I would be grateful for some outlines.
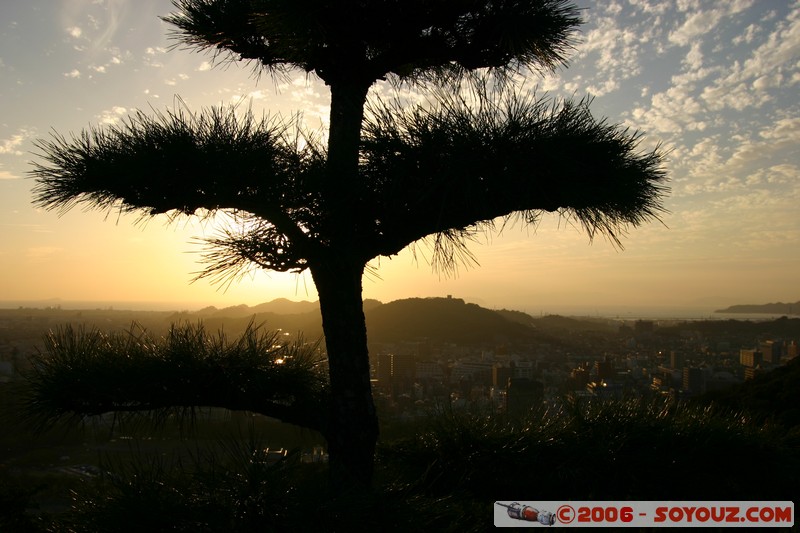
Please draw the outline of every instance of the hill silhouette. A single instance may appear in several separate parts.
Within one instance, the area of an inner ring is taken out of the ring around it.
[[[752,313],[775,314],[796,315],[800,315],[800,301],[792,303],[785,303],[781,302],[764,304],[744,304],[734,305],[724,309],[716,310],[715,313]]]
[[[457,298],[411,298],[384,303],[374,300],[365,300],[364,307],[370,342],[393,342],[423,338],[436,342],[463,344],[500,341],[505,342],[526,342],[541,337],[545,331],[602,329],[608,325],[561,317],[534,318],[520,311],[490,310]],[[220,309],[208,307],[196,312],[175,314],[170,320],[202,320],[208,330],[223,329],[231,335],[242,331],[252,321],[272,330],[279,329],[292,333],[302,333],[308,340],[322,337],[321,320],[317,302],[296,302],[280,299],[254,306],[240,305]]]
[[[427,338],[433,341],[465,344],[501,340],[513,340],[522,341],[531,338],[536,331],[530,326],[525,325],[516,320],[511,320],[502,314],[456,298],[413,298],[394,301],[374,308],[365,313],[370,341],[392,342],[417,338]]]
[[[213,306],[202,309],[196,313],[205,317],[215,317],[236,318],[249,317],[253,315],[268,313],[287,315],[292,314],[301,314],[314,311],[318,312],[319,308],[318,302],[302,301],[294,301],[284,298],[279,298],[271,301],[262,303],[255,306],[250,306],[243,304],[219,309]]]

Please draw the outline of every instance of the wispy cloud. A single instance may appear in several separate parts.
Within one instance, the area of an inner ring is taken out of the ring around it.
[[[104,110],[98,117],[101,124],[111,125],[116,123],[128,112],[127,108],[120,106],[115,106],[108,110]]]
[[[35,262],[45,261],[64,250],[62,247],[48,246],[39,246],[35,247],[30,247],[25,250],[25,254],[28,259]]]
[[[20,147],[27,139],[31,137],[31,132],[25,129],[23,129],[6,139],[0,139],[0,154],[9,155],[14,155],[18,156],[24,154]]]
[[[10,180],[21,179],[17,176],[8,171],[4,170],[0,167],[0,180]]]
[[[67,33],[71,38],[82,42],[81,49],[88,49],[94,52],[103,50],[113,39],[119,28],[120,24],[131,4],[124,0],[108,0],[98,1],[74,0],[63,4],[61,16]]]
[[[795,9],[787,19],[778,23],[775,30],[769,34],[762,44],[754,49],[749,57],[743,62],[733,62],[726,75],[716,80],[703,90],[702,97],[712,109],[721,109],[728,107],[739,110],[749,107],[759,107],[769,100],[764,93],[769,89],[779,87],[785,82],[796,83],[794,76],[798,70],[797,58],[800,57],[800,6]],[[745,40],[750,31],[749,26],[744,35]]]
[[[75,39],[79,39],[82,36],[83,32],[81,28],[77,26],[73,26],[65,29],[66,33],[67,32],[69,36]]]

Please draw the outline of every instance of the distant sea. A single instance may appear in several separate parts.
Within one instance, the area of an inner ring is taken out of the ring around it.
[[[715,308],[705,307],[648,306],[561,306],[543,306],[539,308],[530,307],[522,310],[534,317],[546,315],[557,315],[579,317],[592,317],[625,320],[683,321],[710,320],[747,320],[758,321],[775,319],[785,315],[781,314],[751,313],[714,313]],[[726,307],[721,305],[716,308]]]
[[[53,299],[43,300],[0,300],[0,309],[37,308],[35,309],[58,308],[69,310],[80,310],[103,309],[142,311],[195,311],[211,305],[194,302],[162,302],[130,301],[88,301]]]

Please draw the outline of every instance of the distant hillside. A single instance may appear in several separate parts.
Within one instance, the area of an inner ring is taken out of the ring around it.
[[[504,314],[483,308],[475,304],[468,304],[457,298],[413,298],[390,302],[365,312],[367,322],[368,336],[371,342],[389,342],[419,338],[427,338],[433,341],[463,343],[491,342],[501,340],[523,340],[531,337],[535,330],[531,327],[518,322],[519,316],[515,315],[516,320],[510,320]]]
[[[192,314],[203,318],[207,317],[240,318],[268,313],[282,315],[292,315],[319,312],[319,301],[294,301],[284,298],[279,298],[274,300],[253,306],[243,304],[235,306],[226,307],[221,309],[211,306],[202,309]],[[362,303],[365,311],[383,304],[377,300],[367,299]]]
[[[469,344],[487,342],[527,342],[535,338],[553,340],[576,331],[610,331],[618,326],[603,322],[554,316],[534,318],[524,312],[505,310],[495,311],[455,298],[411,298],[385,303],[374,300],[364,300],[364,307],[369,341],[380,343],[425,338],[435,342],[449,342],[459,344]],[[301,332],[308,339],[322,338],[322,330],[318,302],[293,302],[281,299],[253,306],[241,305],[220,309],[209,307],[193,313],[174,314],[172,319],[202,319],[208,330],[223,329],[231,335],[239,334],[251,320],[271,330],[279,329],[292,333]]]
[[[699,397],[698,401],[709,402],[738,411],[745,410],[756,417],[756,423],[762,423],[766,419],[772,419],[787,428],[800,426],[800,357],[796,357],[788,363],[756,378],[720,391],[709,392]]]
[[[247,317],[257,314],[267,313],[284,314],[300,314],[319,310],[318,302],[301,301],[297,302],[283,298],[279,298],[271,301],[259,304],[255,306],[241,305],[228,307],[220,309],[213,306],[202,309],[195,314],[205,317],[215,317],[238,318]]]
[[[530,315],[526,313],[520,311],[501,309],[503,310],[495,310],[496,313],[510,321],[519,323],[526,326],[534,327],[534,318]]]
[[[734,305],[724,309],[716,310],[715,313],[757,313],[770,314],[793,315],[800,315],[800,301],[793,303],[784,303],[780,302],[776,303],[760,304],[748,304]]]

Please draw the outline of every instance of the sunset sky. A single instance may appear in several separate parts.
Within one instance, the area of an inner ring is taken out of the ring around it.
[[[800,301],[800,2],[755,0],[621,0],[583,3],[585,24],[569,65],[551,76],[527,75],[518,88],[552,98],[593,96],[592,113],[644,133],[643,150],[660,142],[669,152],[670,192],[663,221],[628,231],[622,251],[600,237],[593,242],[566,220],[547,214],[537,227],[509,227],[472,248],[480,265],[460,269],[456,278],[439,278],[424,260],[424,247],[417,249],[417,262],[409,251],[375,262],[378,274],[364,278],[364,296],[387,302],[398,298],[452,295],[487,306],[522,309],[533,313],[692,306],[710,310],[731,304]],[[286,80],[253,77],[252,65],[212,65],[210,56],[171,46],[170,27],[158,19],[172,10],[169,0],[18,0],[0,4],[0,301],[58,298],[73,301],[158,302],[183,306],[254,304],[276,298],[317,299],[311,277],[260,272],[224,290],[205,281],[189,283],[200,268],[197,238],[214,235],[214,228],[187,218],[169,225],[159,217],[139,224],[136,217],[76,209],[62,216],[32,207],[30,173],[35,139],[119,121],[135,110],[172,109],[180,98],[190,110],[242,101],[258,114],[289,116],[300,111],[308,129],[326,129],[329,98],[325,85],[299,71]],[[375,86],[375,93],[389,94],[388,86]]]

